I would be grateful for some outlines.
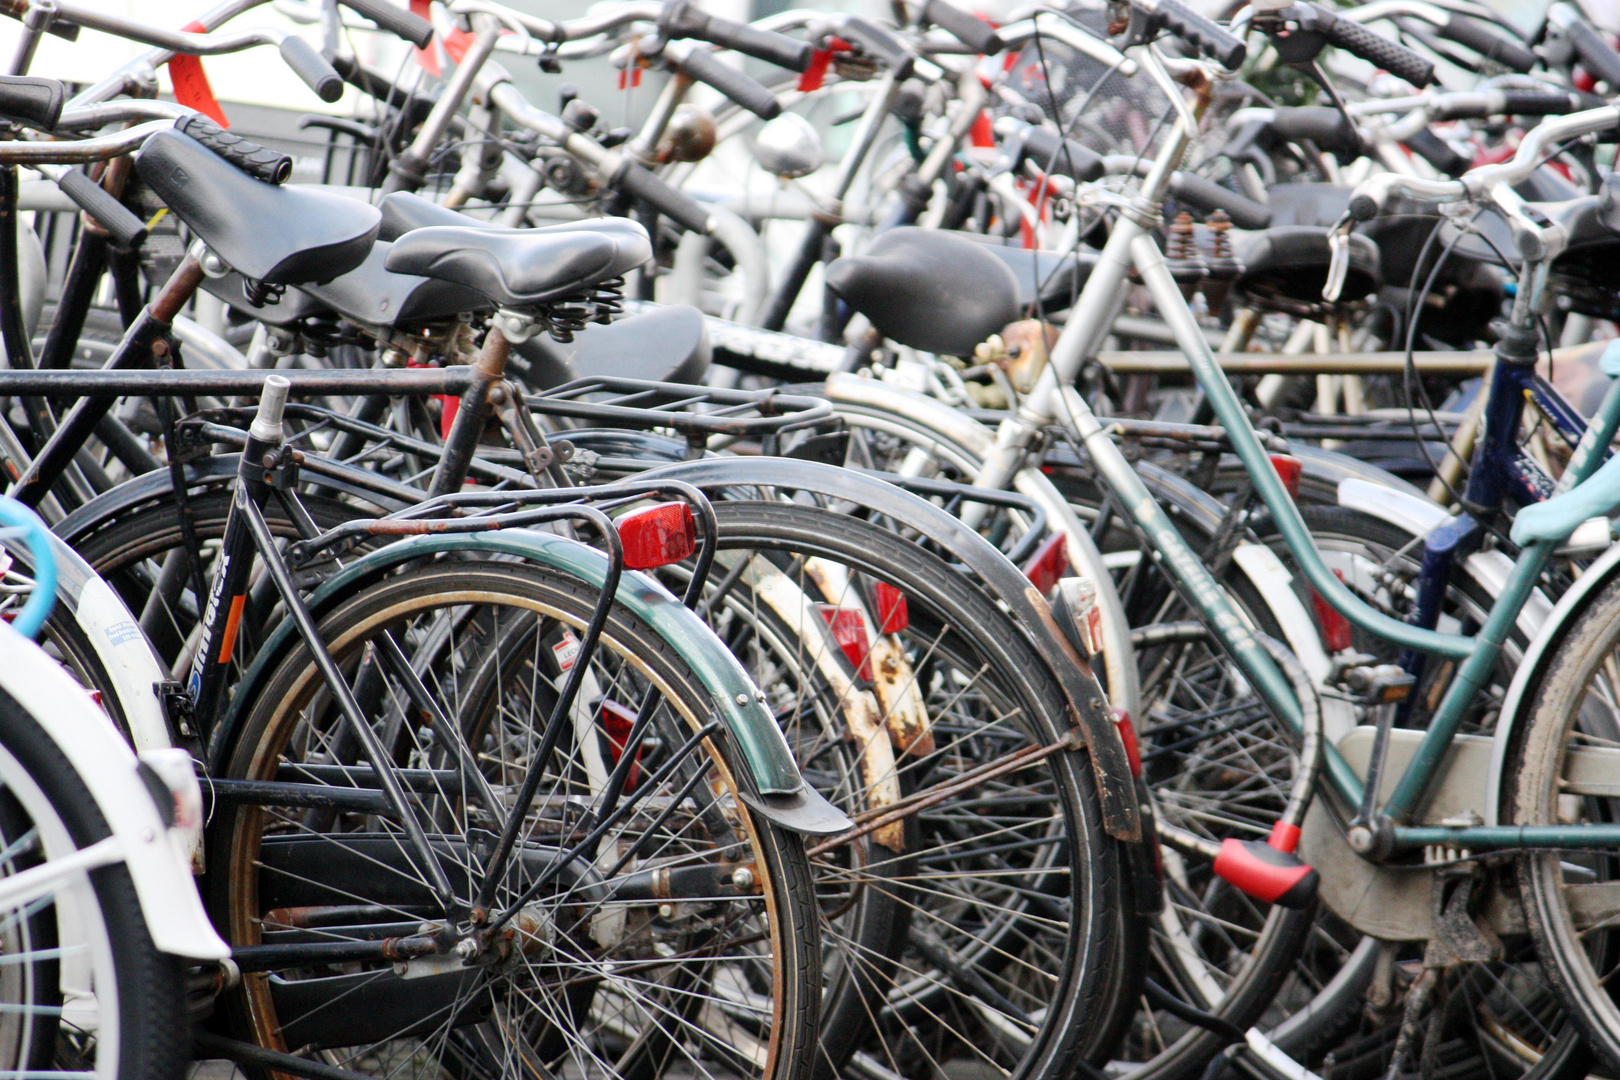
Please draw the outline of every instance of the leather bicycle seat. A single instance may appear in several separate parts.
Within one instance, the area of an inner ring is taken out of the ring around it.
[[[912,348],[946,355],[969,356],[975,346],[1021,316],[1019,280],[1011,268],[984,245],[938,230],[904,227],[882,233],[862,255],[837,259],[826,270],[827,288],[864,316],[886,337]]]
[[[500,227],[454,209],[444,207],[412,192],[395,192],[384,197],[378,205],[382,217],[378,240],[391,242],[416,229],[439,226],[498,228]]]
[[[546,335],[537,335],[514,347],[514,365],[528,364],[525,381],[536,390],[549,389],[577,378],[604,376],[686,384],[699,383],[710,364],[711,350],[704,317],[700,310],[686,305],[673,305],[626,317],[608,325],[592,325],[575,334],[573,342],[559,344]]]
[[[379,240],[360,267],[327,283],[302,287],[300,291],[346,318],[363,324],[397,326],[435,320],[489,308],[491,303],[480,294],[463,286],[433,278],[392,272],[385,267],[393,245]]]
[[[578,293],[641,266],[653,256],[646,230],[631,221],[612,219],[598,223],[601,228],[586,228],[583,223],[526,230],[509,230],[464,226],[435,226],[411,231],[394,243],[384,264],[392,272],[430,277],[464,286],[504,307],[524,307]]]
[[[1314,225],[1277,226],[1247,235],[1239,245],[1237,254],[1246,269],[1234,286],[1239,293],[1261,302],[1268,300],[1313,306],[1323,304],[1322,294],[1332,259],[1325,229]],[[1370,238],[1357,234],[1349,235],[1349,265],[1339,302],[1358,300],[1376,290],[1382,282],[1378,247]]]
[[[137,169],[142,180],[218,257],[244,277],[272,284],[294,285],[333,279],[359,266],[375,242],[380,222],[380,211],[364,203],[312,187],[271,185],[250,177],[190,137],[172,130],[151,135],[137,156]]]
[[[1055,252],[1014,247],[972,234],[959,234],[965,238],[980,244],[1013,271],[1019,287],[1018,306],[1022,309],[1031,309],[1038,302],[1050,310],[1066,310],[1073,298],[1084,285],[1097,261],[1097,252],[1082,248],[1077,255],[1066,256]]]

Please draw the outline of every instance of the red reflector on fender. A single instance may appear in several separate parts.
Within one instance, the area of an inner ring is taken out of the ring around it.
[[[618,519],[615,525],[623,547],[625,567],[632,569],[651,569],[680,561],[691,556],[696,546],[695,522],[689,505],[683,502],[669,502],[634,511]]]
[[[1023,568],[1026,576],[1043,596],[1048,596],[1069,568],[1065,539],[1062,533],[1054,531],[1040,546]]]
[[[826,622],[834,640],[856,671],[859,679],[870,682],[874,678],[870,662],[868,637],[863,616],[859,610],[818,603],[817,608]]]
[[[909,625],[909,615],[907,598],[903,592],[894,586],[880,582],[874,586],[875,616],[879,626],[878,633],[885,634],[895,633],[905,630]]]
[[[1303,461],[1290,455],[1273,454],[1268,456],[1290,497],[1297,500],[1303,468]]]

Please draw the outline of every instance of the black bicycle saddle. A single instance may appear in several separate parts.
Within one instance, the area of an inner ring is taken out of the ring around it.
[[[1246,269],[1235,284],[1236,291],[1258,301],[1273,300],[1313,306],[1323,303],[1322,292],[1331,266],[1331,252],[1326,231],[1317,225],[1276,226],[1247,235],[1238,245],[1238,257]],[[1349,266],[1339,297],[1340,303],[1360,299],[1377,290],[1382,282],[1378,244],[1364,235],[1349,235]]]
[[[905,226],[881,234],[862,255],[837,259],[826,268],[827,288],[869,320],[884,336],[909,347],[945,355],[970,356],[975,346],[1020,317],[1020,284],[1012,269],[986,247],[947,232]]]
[[[499,228],[494,224],[443,206],[412,192],[395,192],[384,197],[378,204],[382,217],[378,240],[393,242],[407,233],[418,229],[439,226]]]
[[[140,177],[210,250],[242,276],[271,284],[295,285],[330,280],[359,266],[377,238],[380,211],[364,203],[312,187],[272,185],[252,178],[187,135],[165,130],[149,137],[135,160]]]
[[[548,389],[581,377],[604,376],[686,384],[698,384],[710,365],[711,351],[704,316],[697,308],[683,305],[670,305],[620,319],[609,325],[592,325],[577,333],[570,343],[558,343],[546,335],[537,335],[514,347],[513,366],[520,369],[527,384],[537,390]]]
[[[390,271],[385,266],[393,245],[380,239],[359,268],[329,282],[301,287],[301,291],[348,319],[364,324],[395,326],[440,319],[489,308],[491,302],[475,291],[454,283],[433,278]]]
[[[389,271],[435,278],[467,287],[502,306],[520,308],[578,293],[639,267],[650,259],[653,253],[645,229],[624,219],[610,219],[597,223],[575,223],[530,230],[509,230],[467,226],[434,226],[411,231],[395,242],[384,264]]]

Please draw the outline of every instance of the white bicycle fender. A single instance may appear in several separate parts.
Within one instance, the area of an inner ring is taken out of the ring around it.
[[[1446,510],[1427,499],[1393,488],[1385,487],[1355,478],[1346,478],[1340,482],[1338,490],[1339,505],[1366,513],[1395,525],[1417,536],[1423,536],[1452,518]],[[1472,576],[1490,596],[1498,595],[1513,564],[1503,553],[1494,550],[1474,553],[1463,560],[1463,569]],[[1532,639],[1540,632],[1553,610],[1553,605],[1539,589],[1531,595],[1517,617],[1516,624],[1521,633]]]
[[[15,657],[31,652],[40,662],[0,664],[0,686],[35,718],[83,778],[114,836],[122,842],[128,867],[156,948],[165,953],[198,959],[223,959],[231,952],[210,924],[191,876],[182,829],[166,829],[152,794],[139,774],[136,756],[82,687],[68,673],[8,626],[0,623],[0,655]]]
[[[1606,550],[1567,590],[1544,620],[1515,671],[1503,701],[1496,727],[1486,791],[1485,825],[1501,824],[1500,794],[1505,777],[1507,749],[1519,725],[1528,721],[1526,695],[1538,681],[1541,671],[1552,654],[1554,643],[1561,641],[1567,626],[1588,597],[1614,577],[1620,564],[1620,543]]]

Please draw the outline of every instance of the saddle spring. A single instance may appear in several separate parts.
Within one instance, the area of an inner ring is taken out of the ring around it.
[[[591,323],[608,323],[623,310],[623,295],[624,279],[620,277],[602,282],[584,292],[565,297],[546,306],[541,312],[552,338],[560,343],[571,342],[575,334],[583,330]]]

